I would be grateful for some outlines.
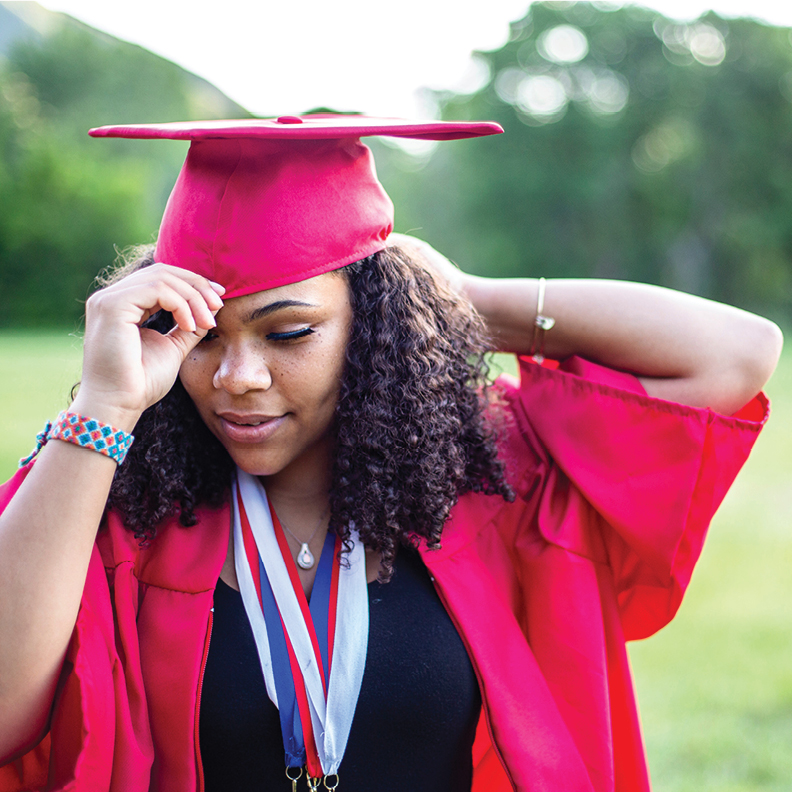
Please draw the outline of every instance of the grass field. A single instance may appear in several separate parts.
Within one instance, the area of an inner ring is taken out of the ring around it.
[[[792,790],[792,540],[792,354],[788,350],[767,389],[774,407],[771,420],[713,523],[707,544],[677,618],[658,635],[630,647],[653,777],[657,792],[778,792]]]
[[[792,789],[792,524],[792,350],[767,388],[774,405],[773,419],[715,520],[704,553],[679,614],[672,624],[653,638],[630,646],[655,792],[779,792]],[[10,477],[20,456],[27,454],[44,422],[66,406],[69,389],[79,378],[80,341],[67,335],[0,335],[0,398],[4,443],[0,453],[0,477]]]
[[[0,404],[2,408],[2,436],[6,438],[0,449],[0,478],[7,479],[16,468],[20,457],[27,455],[35,445],[36,434],[41,431],[46,420],[53,418],[68,405],[70,388],[79,380],[81,357],[81,339],[64,333],[58,334],[50,333],[0,334]]]

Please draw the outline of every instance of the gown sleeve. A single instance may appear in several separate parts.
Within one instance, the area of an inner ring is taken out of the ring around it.
[[[610,565],[625,639],[645,638],[664,626],[676,613],[702,547],[710,521],[747,457],[768,415],[768,400],[761,393],[732,418],[705,409],[699,409],[649,397],[636,377],[572,357],[554,369],[521,358],[520,385],[506,396],[512,403],[521,443],[528,443],[532,453],[528,454],[542,472],[526,479],[535,489],[531,492],[518,482],[518,494],[536,501],[536,526],[544,541],[595,561]]]
[[[111,778],[114,766],[122,758],[114,747],[116,734],[126,719],[128,707],[125,679],[116,648],[114,621],[104,564],[95,546],[89,564],[84,592],[74,630],[65,657],[48,733],[40,743],[29,751],[12,759],[0,756],[0,792],[31,790],[113,789]],[[7,507],[34,463],[29,463],[0,488],[0,512]]]

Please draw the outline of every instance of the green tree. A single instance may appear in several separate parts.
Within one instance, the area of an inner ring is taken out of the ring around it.
[[[113,123],[139,123],[249,115],[206,82],[143,49],[109,37],[65,17],[57,32],[43,40],[19,41],[0,68],[0,327],[74,324],[79,321],[92,279],[115,259],[114,249],[152,240],[166,200],[184,156],[187,144],[171,141],[92,140],[86,133],[90,127]]]
[[[676,25],[654,12],[632,6],[611,12],[589,3],[536,4],[512,28],[511,40],[499,50],[478,54],[491,75],[485,86],[471,95],[438,94],[444,118],[497,120],[507,132],[500,138],[442,144],[421,171],[406,173],[405,156],[391,153],[381,170],[400,207],[399,229],[423,228],[426,237],[471,270],[496,275],[598,276],[630,278],[673,286],[788,318],[792,312],[792,154],[789,131],[792,121],[792,46],[789,31],[746,20],[725,21],[712,13],[689,25]]]

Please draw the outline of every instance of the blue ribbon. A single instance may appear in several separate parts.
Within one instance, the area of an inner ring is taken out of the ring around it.
[[[278,700],[279,714],[287,768],[302,768],[306,761],[306,752],[303,731],[284,627],[273,591],[264,566],[259,557],[262,606],[270,648],[275,686]],[[335,535],[328,533],[325,540],[312,592],[309,608],[316,632],[326,680],[329,686],[328,624],[335,544]]]

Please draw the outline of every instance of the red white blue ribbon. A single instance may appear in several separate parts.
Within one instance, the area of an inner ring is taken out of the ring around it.
[[[329,534],[320,558],[309,607],[286,537],[275,515],[271,513],[263,486],[258,479],[238,469],[233,493],[235,567],[245,609],[252,628],[269,697],[279,709],[287,767],[301,767],[306,763],[309,774],[315,777],[337,773],[346,746],[364,672],[368,635],[368,602],[364,547],[353,531],[353,549],[340,560],[340,541]]]

